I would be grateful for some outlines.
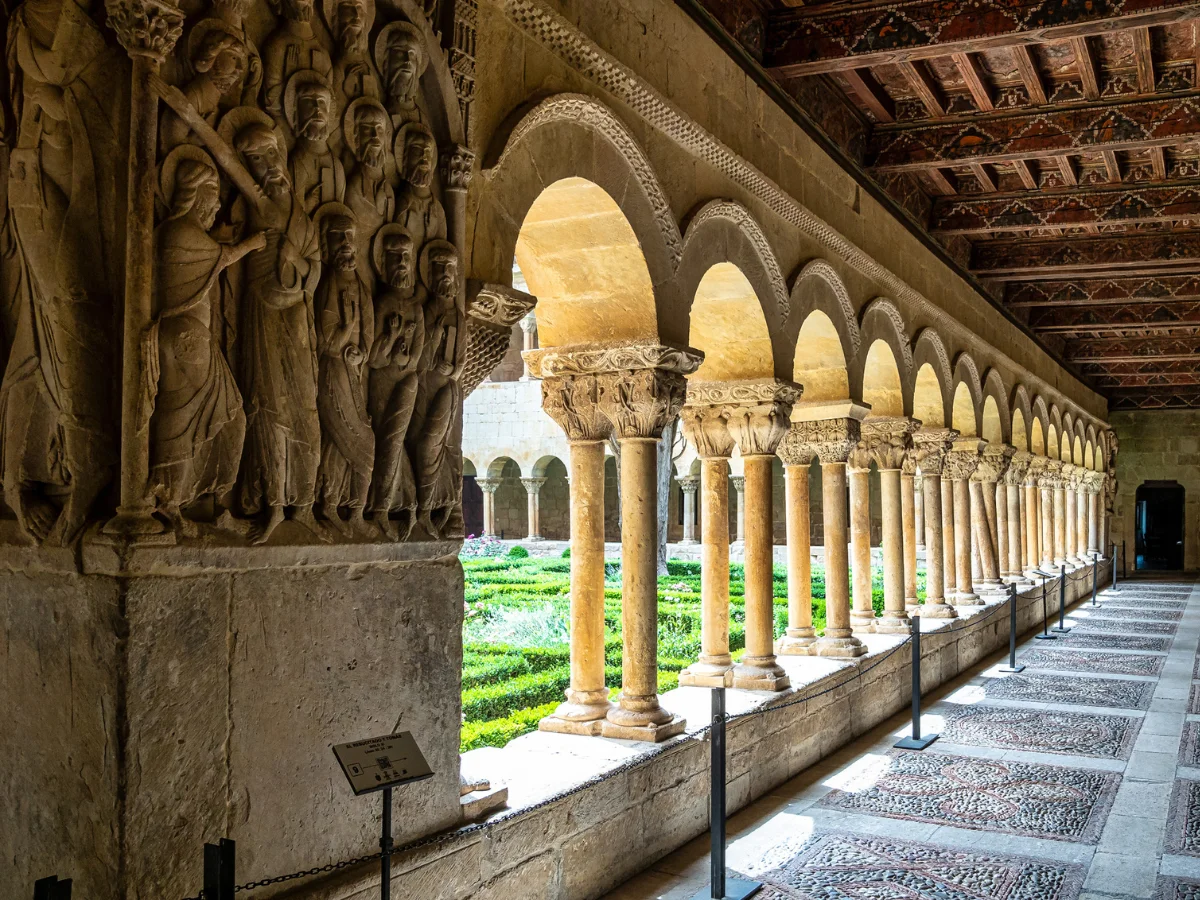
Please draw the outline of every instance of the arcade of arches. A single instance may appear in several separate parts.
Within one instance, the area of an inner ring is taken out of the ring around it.
[[[356,798],[330,747],[410,731],[434,774],[395,792],[393,891],[450,900],[598,898],[708,830],[709,688],[729,689],[729,735],[729,812],[748,806],[907,708],[913,624],[926,636],[920,681],[926,693],[978,672],[1009,642],[1008,598],[1019,633],[1041,624],[1047,578],[1072,605],[1109,579],[1114,554],[1197,569],[1200,435],[1191,351],[1195,202],[1195,107],[1195,2],[1049,3],[1006,26],[1003,2],[970,26],[934,27],[954,4],[762,0],[25,0],[0,6],[9,55],[0,81],[0,712],[8,724],[0,739],[0,895],[32,897],[36,879],[57,874],[88,900],[196,897],[205,843],[236,841],[236,879],[254,898],[365,898],[379,891],[379,794]],[[557,706],[508,746],[459,753],[463,716],[464,541],[480,535],[569,550],[569,685]],[[1036,690],[1086,693],[1075,736],[1140,690],[1133,706],[1161,745],[1182,738],[1188,689],[1168,685],[1192,617],[1186,588],[1093,617],[1056,659],[1085,669],[1072,688],[1044,672],[1010,677],[1005,709],[1048,711]],[[663,547],[700,565],[700,646],[672,690],[660,694],[658,576]],[[1084,876],[1058,872],[1003,896],[1077,900]],[[744,650],[731,648],[731,562],[744,567]],[[1138,109],[1179,93],[1167,134],[1146,111],[1113,113],[1123,92]],[[1124,171],[1139,185],[1117,215],[1097,211]],[[1037,205],[1038,187],[1099,219],[1075,222]],[[619,557],[619,673],[605,617]],[[1175,800],[1172,822],[1200,835],[1198,804]],[[1104,765],[1128,765],[1138,728],[1130,723]],[[1117,776],[1079,833],[1098,840]],[[814,620],[814,562],[824,567],[825,626]],[[787,624],[775,626],[776,565],[786,574]],[[1019,78],[971,46],[1012,53]],[[1172,497],[1172,514],[1144,515],[1147,496]],[[1128,31],[1135,49],[1122,56],[1101,36]],[[1006,143],[983,127],[1018,118]],[[1103,129],[1080,118],[1099,106],[1111,113]],[[874,604],[872,567],[882,574],[883,609]],[[1087,131],[1097,147],[1058,147]],[[905,882],[906,897],[944,896]],[[963,75],[945,78],[943,51]]]

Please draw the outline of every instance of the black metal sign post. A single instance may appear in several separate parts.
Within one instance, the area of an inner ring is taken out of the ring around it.
[[[433,773],[409,731],[338,745],[332,748],[355,796],[378,791],[382,792],[381,853],[381,900],[390,900],[391,855],[393,850],[392,827],[392,790],[396,787],[432,778]]]
[[[37,880],[34,885],[34,900],[71,900],[72,886],[72,879],[59,880],[56,875]]]
[[[894,745],[897,749],[924,750],[938,739],[937,734],[922,737],[920,724],[921,708],[921,683],[920,670],[921,658],[920,641],[921,629],[920,624],[921,618],[918,614],[911,618],[912,670],[912,717],[911,736],[901,740]]]
[[[1068,633],[1071,629],[1065,626],[1065,599],[1066,579],[1065,564],[1060,566],[1059,581],[1059,626],[1051,630],[1059,634]]]
[[[1039,568],[1033,571],[1042,577],[1043,633],[1034,636],[1037,640],[1056,640],[1058,636],[1049,634],[1047,601],[1046,580],[1051,577],[1048,573],[1042,572]]]
[[[233,840],[222,838],[218,844],[205,844],[203,862],[203,895],[206,900],[233,900],[235,893],[236,846]]]
[[[761,883],[727,878],[725,854],[726,850],[726,722],[725,687],[716,687],[711,689],[711,705],[712,721],[710,735],[711,756],[710,773],[710,886],[695,896],[692,900],[745,900],[761,890]]]
[[[1018,627],[1017,618],[1017,592],[1015,584],[1009,584],[1010,623],[1009,650],[1009,662],[1007,666],[1001,666],[1000,671],[1006,673],[1019,673],[1025,669],[1025,665],[1018,665],[1016,661],[1017,631]]]

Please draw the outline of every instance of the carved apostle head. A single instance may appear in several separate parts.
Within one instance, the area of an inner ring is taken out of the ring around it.
[[[289,79],[284,98],[284,110],[289,126],[297,136],[315,143],[324,142],[329,136],[332,123],[336,120],[334,107],[335,103],[332,91],[323,77],[316,70],[299,70]]]
[[[212,159],[203,149],[191,144],[184,144],[175,148],[163,162],[160,177],[160,187],[162,195],[170,210],[169,219],[191,218],[197,225],[206,231],[212,228],[221,206],[219,177],[216,166]]]
[[[261,123],[251,123],[237,132],[235,146],[249,172],[259,186],[270,197],[280,197],[290,189],[291,185],[286,166],[286,155],[273,128]]]
[[[428,64],[428,57],[422,36],[417,28],[406,22],[393,22],[383,29],[376,41],[376,62],[383,76],[385,93],[388,104],[410,109],[415,103],[421,77]]]
[[[374,98],[362,97],[352,102],[347,109],[343,126],[343,131],[347,146],[356,159],[365,165],[376,168],[383,168],[391,136],[391,120],[385,109]]]
[[[397,138],[395,152],[398,166],[402,178],[417,188],[428,188],[432,182],[436,167],[436,143],[431,132],[421,124],[410,123],[402,128]]]
[[[314,9],[314,0],[279,0],[279,13],[288,20],[300,22],[306,22],[311,20]]]
[[[457,300],[459,284],[459,262],[457,250],[450,242],[442,240],[433,240],[428,243],[422,251],[421,266],[422,281],[431,294],[444,304],[452,304]]]
[[[323,205],[315,214],[315,220],[319,231],[321,254],[324,264],[342,273],[352,273],[357,267],[357,235],[356,222],[353,212],[343,204],[332,202]]]
[[[416,271],[416,251],[412,237],[401,225],[392,223],[382,226],[376,234],[372,250],[373,263],[377,277],[394,289],[402,293],[410,292],[415,287]]]
[[[343,54],[361,52],[365,47],[365,40],[373,25],[375,13],[373,0],[324,0],[324,14],[332,36]]]
[[[189,58],[193,69],[198,75],[205,76],[221,95],[225,94],[242,84],[246,74],[248,54],[244,43],[231,27],[216,19],[206,19],[196,24],[189,36]]]

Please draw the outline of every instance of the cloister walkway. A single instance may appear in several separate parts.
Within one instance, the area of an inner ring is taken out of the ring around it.
[[[903,713],[740,811],[729,823],[729,868],[766,882],[760,900],[821,897],[990,898],[994,900],[1095,900],[1128,897],[1182,900],[1200,896],[1200,584],[1132,580],[1102,594],[1098,610],[1081,603],[1069,615],[1070,632],[1052,641],[1028,640],[1019,649],[1020,674],[1003,674],[1000,659],[961,677],[927,699],[922,729],[941,738],[924,753],[894,751],[894,742],[909,731]],[[707,832],[609,894],[607,900],[689,900],[707,885],[709,860]]]

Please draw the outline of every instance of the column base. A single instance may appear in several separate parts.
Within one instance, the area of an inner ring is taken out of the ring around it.
[[[605,722],[603,717],[592,720],[573,720],[559,717],[554,713],[538,721],[538,730],[544,732],[567,734],[582,736],[600,736]]]
[[[668,714],[668,719],[665,723],[623,724],[606,719],[601,724],[600,737],[656,743],[664,741],[683,733],[686,727],[686,720],[681,716]]]
[[[925,604],[920,607],[920,618],[954,618],[958,616],[957,610],[952,606],[944,602],[931,602],[927,600]]]
[[[778,655],[796,656],[809,655],[811,646],[817,641],[814,628],[806,628],[790,630],[776,642],[775,648]]]
[[[809,655],[830,658],[842,658],[851,659],[866,655],[867,649],[858,638],[852,636],[846,637],[836,637],[822,636],[811,646]]]
[[[774,661],[774,657],[762,658],[761,664],[743,661],[732,669],[732,686],[739,689],[776,692],[785,690],[790,687],[790,679],[781,667]]]
[[[978,594],[972,592],[970,593],[959,593],[955,595],[954,602],[954,606],[977,606],[984,605],[984,602]]]
[[[911,620],[907,613],[885,611],[875,624],[875,632],[881,634],[911,634]]]
[[[874,633],[877,621],[878,621],[873,610],[869,613],[860,611],[852,610],[850,617],[852,632],[858,634],[867,634]]]
[[[920,602],[918,598],[914,597],[905,597],[905,610],[910,613],[920,607]]]
[[[522,539],[525,542],[540,542],[545,540],[542,536],[538,535],[529,535]]]
[[[568,689],[566,702],[559,705],[552,714],[540,720],[538,728],[542,731],[583,735],[598,735],[600,731],[600,724],[614,706],[608,699],[608,689],[592,691],[577,691]]]
[[[730,687],[733,683],[733,662],[726,656],[727,662],[722,663],[715,663],[700,661],[687,667],[680,672],[679,679],[679,686],[708,687]]]

